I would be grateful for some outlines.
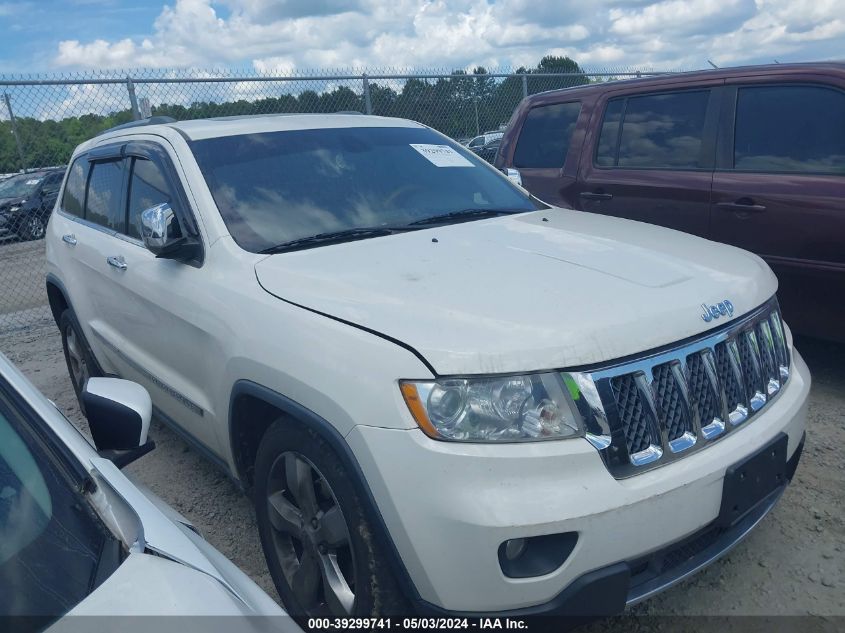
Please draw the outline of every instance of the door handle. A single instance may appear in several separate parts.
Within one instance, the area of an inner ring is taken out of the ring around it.
[[[62,236],[62,240],[66,243],[71,246],[75,246],[77,244],[77,240],[73,234],[66,234]]]
[[[758,213],[766,211],[766,206],[752,203],[754,202],[742,202],[739,201],[735,202],[721,202],[717,203],[717,207],[729,211],[752,213]]]
[[[120,270],[126,270],[128,266],[123,256],[107,256],[107,263],[111,266]]]
[[[613,195],[609,193],[597,192],[580,192],[579,197],[585,200],[611,200],[613,197]]]

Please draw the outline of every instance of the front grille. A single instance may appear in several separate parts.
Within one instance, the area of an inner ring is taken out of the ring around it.
[[[751,419],[775,397],[789,376],[789,353],[776,300],[772,300],[760,309],[716,331],[667,351],[652,353],[644,358],[593,371],[568,374],[568,383],[577,385],[581,391],[574,400],[587,421],[588,439],[599,449],[611,473],[618,478],[634,475],[683,457],[705,447]]]

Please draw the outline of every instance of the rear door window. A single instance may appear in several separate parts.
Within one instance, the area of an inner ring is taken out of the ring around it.
[[[64,212],[74,216],[83,217],[85,192],[89,163],[85,156],[76,159],[70,167],[63,195],[61,207]]]
[[[124,233],[125,213],[125,205],[123,199],[123,192],[125,165],[124,159],[92,163],[85,205],[85,219],[96,224],[120,233]]]
[[[628,97],[610,101],[607,107],[598,146],[596,161],[599,166],[610,167],[669,169],[696,169],[706,167],[704,153],[704,135],[710,91],[704,90]]]
[[[606,109],[601,129],[597,153],[597,165],[606,167],[615,166],[618,148],[619,130],[626,99],[616,99],[609,101]]]
[[[845,173],[845,93],[825,86],[759,86],[739,88],[737,97],[734,148],[734,167],[738,170],[772,172]]]
[[[581,110],[580,102],[566,103],[542,106],[531,109],[526,117],[515,149],[513,163],[516,168],[560,168],[564,165],[573,133]]]

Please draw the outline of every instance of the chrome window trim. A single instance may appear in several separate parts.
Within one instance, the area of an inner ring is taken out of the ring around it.
[[[791,352],[784,334],[776,299],[772,298],[760,307],[715,331],[660,351],[646,352],[642,357],[575,372],[562,372],[567,383],[577,387],[574,402],[585,423],[588,441],[596,448],[613,476],[622,479],[671,463],[705,448],[745,424],[777,398],[789,374]],[[642,418],[650,426],[649,433],[652,440],[644,450],[629,455],[624,429],[617,410],[611,379],[633,375],[644,411]],[[673,379],[680,395],[684,424],[683,431],[678,437],[670,438],[666,417],[657,403],[655,368],[670,363]],[[718,413],[712,419],[702,420],[694,396],[690,393],[688,359],[697,354],[702,360],[695,365],[705,372],[705,388],[714,400]],[[744,402],[734,405],[731,401],[716,366],[715,351],[718,344],[725,344],[728,353],[729,373],[740,388]],[[739,343],[748,349],[755,384],[748,387],[740,358]],[[765,361],[770,358],[775,365],[767,365]],[[766,374],[776,372],[778,379]]]
[[[142,241],[94,222],[88,220],[68,213],[59,207],[56,212],[64,218],[78,223],[83,226],[93,229],[132,245],[136,246],[144,250],[147,250]]]

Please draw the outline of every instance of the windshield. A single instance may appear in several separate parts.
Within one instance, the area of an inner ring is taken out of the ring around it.
[[[25,174],[12,177],[0,182],[0,198],[13,198],[26,197],[35,191],[42,179],[42,176],[36,176]]]
[[[431,217],[471,210],[521,212],[541,208],[527,194],[491,170],[482,160],[450,140],[426,128],[333,128],[262,133],[215,138],[192,142],[192,149],[230,234],[241,247],[257,253],[283,243],[329,232],[386,226],[401,227]],[[442,222],[466,220],[457,217]]]
[[[93,512],[80,490],[79,482],[67,476],[67,467],[58,456],[59,451],[45,444],[46,436],[36,430],[37,425],[28,413],[18,410],[3,390],[7,387],[0,378],[0,588],[0,622],[21,616],[39,616],[41,629],[55,617],[65,614],[81,601],[120,564],[120,546]],[[20,630],[30,630],[22,620]]]

